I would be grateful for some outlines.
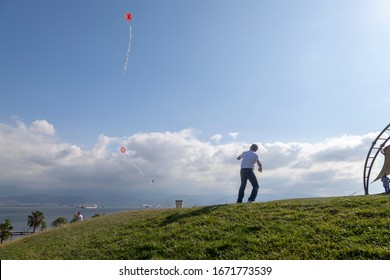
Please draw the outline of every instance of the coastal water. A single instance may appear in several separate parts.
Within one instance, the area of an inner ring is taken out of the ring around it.
[[[44,213],[47,228],[51,227],[53,221],[60,217],[65,217],[69,223],[72,220],[76,211],[80,211],[83,216],[84,220],[89,219],[96,214],[100,214],[100,215],[132,210],[140,209],[142,208],[130,208],[100,207],[92,209],[87,208],[65,207],[46,207],[48,206],[41,207],[37,206],[35,207],[0,207],[0,223],[4,223],[7,218],[9,219],[13,227],[13,231],[31,231],[27,225],[27,220],[29,215],[34,211],[40,211]]]

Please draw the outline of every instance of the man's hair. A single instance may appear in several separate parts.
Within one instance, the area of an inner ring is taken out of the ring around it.
[[[258,150],[258,146],[256,144],[252,144],[250,148],[250,150],[254,151],[255,152]]]

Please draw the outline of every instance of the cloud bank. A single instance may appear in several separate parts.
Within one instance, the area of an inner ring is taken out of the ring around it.
[[[121,195],[123,194],[156,199],[162,196],[189,196],[205,195],[214,196],[216,201],[221,197],[230,197],[234,201],[239,185],[239,162],[235,159],[241,152],[248,149],[251,143],[239,142],[234,138],[232,142],[221,143],[222,135],[216,134],[210,138],[212,143],[200,140],[196,131],[189,129],[172,132],[161,132],[139,133],[118,138],[105,135],[98,136],[96,143],[92,148],[88,149],[58,140],[54,126],[45,120],[37,120],[29,124],[18,121],[12,124],[0,124],[0,190],[6,190],[14,186],[39,191],[76,192],[89,191]],[[356,191],[363,195],[362,175],[364,160],[370,146],[377,133],[368,133],[364,135],[344,135],[315,143],[285,142],[263,143],[258,140],[260,158],[263,164],[263,174],[257,173],[260,184],[259,200],[266,195],[275,195],[281,198],[313,196],[330,196],[349,195]],[[374,186],[370,193],[382,192],[381,184]],[[119,150],[121,146],[126,147],[126,155],[121,154]],[[142,170],[143,176],[136,167]],[[248,192],[252,188],[248,184]]]

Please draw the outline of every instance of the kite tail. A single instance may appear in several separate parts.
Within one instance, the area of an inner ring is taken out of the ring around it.
[[[140,168],[135,165],[135,164],[130,161],[124,156],[124,159],[139,171],[140,174],[145,177],[145,175]]]
[[[138,167],[134,164],[130,162],[139,172],[142,176],[146,176],[145,175],[139,167]]]
[[[124,70],[123,74],[125,73],[127,69],[128,59],[131,47],[132,30],[132,28],[130,22],[129,24],[129,37],[128,48],[126,58],[125,67],[124,65]]]

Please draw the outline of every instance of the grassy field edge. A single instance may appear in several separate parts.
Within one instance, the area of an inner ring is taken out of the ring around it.
[[[178,209],[141,210],[115,213],[60,227],[4,244],[0,246],[0,259],[75,259],[79,260],[88,259],[114,260],[127,259],[233,259],[310,260],[349,259],[390,259],[390,195],[371,195],[366,196],[294,199],[248,204],[230,204]]]

